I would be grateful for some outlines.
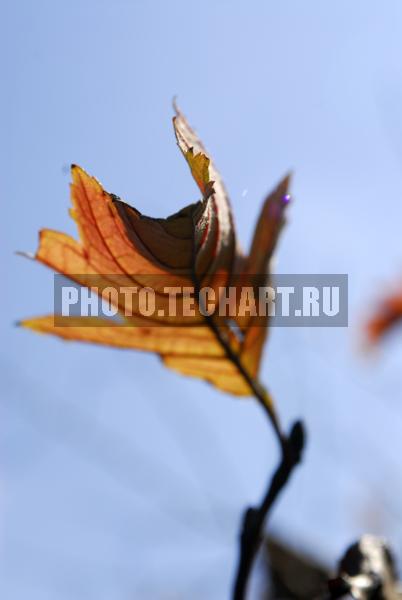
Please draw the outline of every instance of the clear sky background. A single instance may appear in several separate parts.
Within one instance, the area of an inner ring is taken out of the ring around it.
[[[1,143],[2,248],[0,501],[1,529],[0,596],[9,600],[227,599],[237,556],[236,538],[242,509],[259,498],[277,459],[275,441],[256,402],[231,398],[200,381],[187,379],[163,368],[155,356],[75,344],[36,335],[13,327],[15,320],[52,311],[52,272],[13,254],[15,250],[35,251],[41,226],[76,233],[69,216],[69,163],[76,162],[101,180],[105,187],[150,216],[167,216],[199,196],[173,138],[171,100],[174,95],[218,164],[230,192],[240,239],[247,248],[262,199],[290,167],[294,170],[293,203],[277,255],[276,270],[281,273],[349,273],[351,325],[346,329],[275,329],[271,333],[260,375],[271,390],[284,423],[302,416],[310,433],[305,459],[272,515],[271,531],[332,566],[346,545],[366,530],[388,536],[402,561],[402,368],[402,336],[395,335],[378,355],[368,358],[360,352],[360,325],[372,305],[402,271],[402,5],[398,0],[321,2],[313,0],[187,2],[18,0],[2,3],[1,35],[2,93],[0,97]]]

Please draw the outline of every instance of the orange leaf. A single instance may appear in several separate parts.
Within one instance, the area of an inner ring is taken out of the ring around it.
[[[402,322],[402,292],[396,292],[398,293],[391,294],[381,302],[377,309],[375,314],[371,318],[366,325],[366,331],[369,343],[377,343],[398,324]]]
[[[170,286],[195,287],[208,286],[218,291],[241,280],[251,286],[257,285],[257,276],[266,271],[284,221],[284,213],[288,199],[289,176],[285,178],[266,200],[259,217],[249,255],[245,257],[238,248],[229,200],[219,173],[184,116],[178,110],[173,122],[177,141],[201,193],[201,200],[164,219],[147,217],[117,197],[105,191],[97,180],[77,166],[72,166],[71,214],[77,224],[79,235],[78,241],[65,234],[49,230],[41,230],[39,247],[34,258],[85,287],[93,287],[95,280],[99,295],[107,286],[128,283],[139,288],[152,287],[157,294],[159,307],[167,308],[170,301],[165,289],[167,278]],[[233,329],[228,321],[212,317],[205,319],[198,307],[193,316],[183,317],[181,309],[185,301],[185,293],[178,295],[178,316],[159,311],[150,318],[142,316],[140,301],[134,302],[131,316],[127,316],[126,301],[119,298],[117,304],[120,314],[119,326],[109,320],[93,317],[59,317],[47,316],[21,321],[23,326],[42,333],[51,333],[67,340],[78,340],[111,346],[149,351],[159,354],[167,366],[181,373],[205,379],[220,389],[241,396],[251,395],[252,391],[237,365],[230,358],[231,353],[252,378],[257,378],[267,329],[261,326],[261,318],[245,317],[237,319],[240,334]]]
[[[124,324],[120,326],[114,325],[106,318],[91,317],[64,317],[58,316],[56,322],[53,314],[42,317],[24,320],[21,324],[25,327],[40,333],[51,333],[67,340],[76,340],[130,349],[137,349],[160,353],[167,356],[218,357],[223,357],[224,353],[221,347],[216,344],[212,333],[207,326],[187,327],[157,327],[149,326],[146,319],[135,318],[130,327]]]

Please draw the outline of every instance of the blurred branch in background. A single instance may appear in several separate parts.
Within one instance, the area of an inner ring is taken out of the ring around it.
[[[265,600],[279,599],[310,600],[323,596],[327,590],[327,582],[330,574],[328,568],[299,550],[294,550],[286,543],[269,535],[263,545],[262,560],[260,564],[260,569],[263,573],[266,587],[264,595]]]

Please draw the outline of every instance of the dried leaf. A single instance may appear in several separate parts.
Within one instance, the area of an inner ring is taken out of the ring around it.
[[[129,282],[138,287],[150,286],[155,289],[162,306],[169,305],[164,293],[164,278],[169,277],[169,285],[201,287],[207,285],[216,289],[221,285],[236,284],[240,275],[251,286],[256,285],[255,275],[266,271],[284,221],[284,212],[288,199],[289,177],[285,177],[272,194],[266,199],[259,217],[249,255],[245,257],[238,247],[229,200],[220,176],[196,135],[178,110],[173,120],[177,142],[202,195],[201,200],[164,219],[147,217],[112,194],[105,191],[98,181],[79,167],[73,166],[71,192],[72,206],[71,215],[77,223],[79,240],[53,230],[42,230],[35,259],[83,286],[92,287],[95,276],[100,290],[117,281]],[[252,378],[257,378],[267,329],[252,317],[238,319],[239,337],[226,322],[215,322],[215,328],[197,311],[193,317],[154,315],[150,318],[141,317],[140,305],[133,305],[133,316],[126,317],[124,302],[118,305],[124,326],[117,326],[104,319],[89,317],[58,317],[56,321],[53,315],[21,321],[23,326],[42,333],[50,333],[67,340],[77,340],[118,347],[151,351],[160,355],[165,365],[183,374],[205,379],[220,389],[241,396],[252,395],[250,387],[219,341],[222,337]]]

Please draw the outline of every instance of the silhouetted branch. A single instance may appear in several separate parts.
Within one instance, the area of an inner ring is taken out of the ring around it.
[[[265,495],[259,507],[249,507],[244,514],[240,543],[240,554],[233,594],[233,600],[244,600],[248,581],[254,560],[262,539],[264,524],[269,512],[293,471],[294,467],[300,462],[305,440],[304,429],[301,421],[297,421],[293,426],[288,437],[281,439],[281,460],[269,484]]]
[[[300,462],[305,440],[304,428],[301,421],[295,422],[288,436],[284,435],[272,405],[267,399],[267,395],[258,381],[253,378],[243,364],[241,358],[235,351],[212,315],[208,315],[203,309],[205,321],[213,333],[228,358],[236,368],[248,385],[254,396],[264,410],[273,428],[280,446],[281,461],[272,478],[261,504],[258,508],[249,507],[245,512],[240,540],[240,557],[234,587],[233,600],[244,600],[249,577],[256,554],[263,536],[263,530],[266,518],[277,497],[286,484],[295,466]],[[196,246],[194,237],[193,242],[192,278],[195,288],[195,297],[200,299],[200,281],[196,271]]]

